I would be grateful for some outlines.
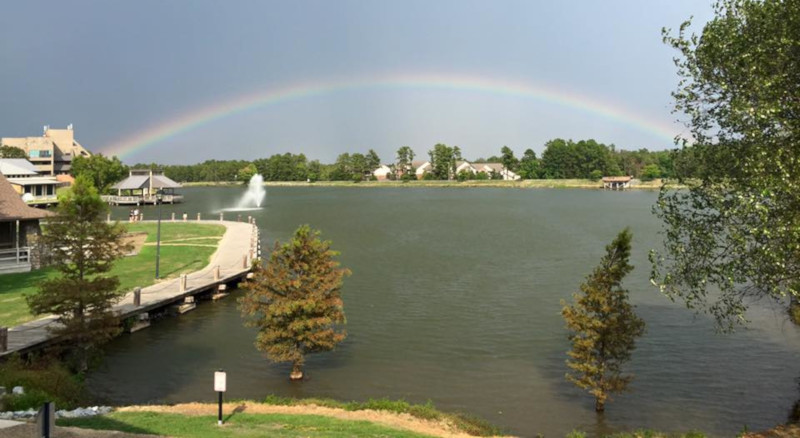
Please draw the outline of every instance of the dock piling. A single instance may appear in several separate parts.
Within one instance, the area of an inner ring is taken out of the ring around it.
[[[0,327],[0,352],[3,352],[7,351],[8,347],[8,328],[6,327]]]
[[[224,221],[224,217],[223,212],[220,212],[219,215],[219,220],[220,222]]]
[[[172,212],[171,215],[171,221],[174,222],[175,220],[175,212]]]
[[[214,281],[219,281],[220,279],[220,267],[218,264],[214,269]]]
[[[179,284],[179,291],[181,292],[185,292],[187,287],[187,274],[181,274]]]
[[[134,288],[134,296],[133,300],[134,306],[138,307],[141,306],[141,287],[138,287]]]
[[[200,221],[201,219],[201,213],[198,212],[197,215],[197,221]]]
[[[245,269],[248,267],[247,260],[247,254],[244,254],[242,257],[242,268]]]

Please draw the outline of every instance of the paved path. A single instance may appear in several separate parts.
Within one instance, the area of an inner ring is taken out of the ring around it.
[[[187,223],[223,224],[227,229],[219,243],[217,251],[212,255],[210,263],[203,269],[187,275],[187,285],[184,291],[180,290],[180,278],[166,280],[142,289],[140,306],[133,306],[133,292],[127,294],[114,308],[122,318],[138,314],[176,302],[182,301],[184,297],[191,296],[201,291],[240,277],[248,272],[252,256],[257,256],[258,244],[258,230],[255,224],[225,221],[190,221]],[[9,329],[8,336],[8,351],[0,353],[0,357],[17,352],[28,350],[54,339],[47,327],[55,324],[56,317],[51,316],[29,322]],[[216,265],[220,270],[220,280],[214,280]],[[246,266],[243,261],[243,257],[247,257]]]
[[[8,420],[6,420],[0,419],[0,429],[8,428],[23,424],[23,422]]]

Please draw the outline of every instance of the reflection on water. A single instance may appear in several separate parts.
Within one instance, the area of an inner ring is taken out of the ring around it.
[[[288,366],[270,364],[253,348],[254,330],[243,327],[233,295],[224,301],[202,304],[185,316],[157,321],[150,329],[118,338],[109,347],[105,366],[88,377],[93,391],[115,403],[171,402],[213,399],[212,372],[220,367],[228,371],[229,397],[259,399],[271,393],[298,397],[330,397],[343,400],[385,397],[420,402],[431,400],[442,409],[474,413],[521,435],[561,436],[575,428],[596,432],[646,427],[665,430],[703,430],[719,436],[732,436],[746,425],[751,431],[783,422],[798,394],[795,386],[800,340],[798,330],[767,306],[754,309],[751,328],[730,336],[716,335],[706,317],[697,317],[660,295],[648,282],[647,251],[658,243],[658,221],[649,213],[656,193],[565,190],[278,188],[270,188],[270,202],[252,215],[257,219],[267,249],[275,239],[285,240],[302,222],[321,229],[354,275],[345,280],[344,295],[349,337],[336,351],[308,358],[308,382],[289,383]],[[628,369],[636,375],[630,391],[610,403],[602,419],[594,415],[592,398],[564,380],[567,340],[558,300],[567,299],[599,260],[607,243],[626,225],[634,233],[633,272],[625,283],[647,327]],[[223,207],[241,188],[198,188],[185,190],[187,202],[174,209],[207,216]],[[124,219],[125,210],[114,213]]]

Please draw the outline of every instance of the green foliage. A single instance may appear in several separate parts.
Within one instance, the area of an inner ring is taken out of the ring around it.
[[[258,173],[255,165],[251,163],[243,167],[238,171],[236,179],[241,182],[247,184],[254,175]]]
[[[507,146],[503,146],[501,149],[501,161],[500,161],[505,169],[510,170],[516,172],[519,170],[519,161],[514,155],[513,151]]]
[[[436,144],[433,149],[429,151],[429,155],[432,169],[429,173],[432,175],[432,179],[445,180],[451,179],[455,175],[456,161],[461,160],[460,148],[456,147],[450,147],[444,144]]]
[[[599,170],[606,176],[615,176],[621,173],[613,154],[613,146],[607,146],[590,139],[573,142],[572,140],[554,139],[546,143],[541,162],[541,172],[544,177],[550,179],[568,179],[573,178],[588,179],[592,171]]]
[[[568,380],[591,393],[596,399],[595,409],[599,412],[603,411],[605,403],[612,393],[624,391],[633,377],[622,373],[622,365],[629,360],[635,347],[635,339],[644,333],[644,322],[634,312],[634,308],[628,301],[628,292],[621,287],[622,279],[634,269],[629,263],[632,235],[626,228],[606,248],[606,253],[601,262],[580,286],[581,294],[573,294],[573,305],[567,305],[562,299],[562,314],[570,331],[569,338],[573,346],[566,364],[572,371],[566,375]]]
[[[277,241],[266,267],[256,266],[254,279],[243,284],[247,294],[239,300],[247,325],[259,328],[255,346],[275,362],[292,362],[294,373],[299,373],[307,354],[331,350],[346,337],[345,331],[336,327],[346,322],[340,293],[344,276],[349,275],[351,271],[339,267],[339,263],[333,259],[338,253],[330,249],[331,241],[321,241],[319,231],[313,231],[309,226],[305,225],[298,228],[290,242],[281,246]]]
[[[21,386],[25,388],[25,394],[21,396],[10,395],[0,398],[0,411],[15,410],[23,410],[40,407],[44,401],[54,401],[58,409],[72,409],[85,402],[87,395],[81,381],[56,360],[52,358],[39,358],[31,357],[24,360],[18,356],[14,356],[4,362],[0,363],[0,385],[9,389],[15,386]]]
[[[704,26],[701,35],[689,34],[690,22],[685,22],[674,37],[669,29],[663,31],[664,41],[680,53],[675,61],[681,81],[674,94],[675,112],[684,113],[695,144],[683,146],[675,158],[678,181],[689,186],[688,190],[662,190],[654,212],[664,221],[664,251],[651,253],[652,280],[668,297],[682,299],[689,308],[706,312],[715,317],[719,330],[728,331],[746,321],[745,314],[749,301],[766,297],[787,306],[789,297],[800,294],[800,179],[800,101],[797,97],[800,80],[800,2],[779,0],[722,0],[715,5],[715,17]]]
[[[661,177],[662,173],[660,167],[656,164],[649,164],[643,168],[641,174],[641,179],[644,181],[650,181]]]
[[[590,173],[589,178],[592,181],[599,181],[603,176],[603,172],[599,170],[594,170]]]
[[[73,160],[71,166],[71,172],[72,176],[77,177],[83,175],[90,179],[97,190],[101,193],[109,193],[111,186],[125,178],[128,174],[128,167],[121,162],[116,156],[109,158],[101,154],[96,154],[88,157],[76,156]]]
[[[12,146],[3,145],[5,146],[0,146],[0,158],[15,158],[26,159],[28,158],[26,153],[23,149]]]
[[[33,314],[56,314],[60,325],[52,331],[75,347],[68,350],[74,357],[76,370],[82,371],[86,370],[90,353],[99,345],[113,338],[118,332],[119,320],[110,308],[125,294],[118,291],[119,281],[118,277],[106,275],[117,259],[130,250],[129,246],[123,243],[122,236],[126,229],[121,224],[104,222],[108,207],[100,198],[87,175],[79,175],[70,190],[60,197],[56,217],[48,221],[41,240],[52,256],[54,268],[60,273],[59,277],[43,280],[39,285],[39,292],[26,298]]]
[[[534,179],[539,178],[540,168],[540,163],[536,156],[535,152],[531,149],[526,149],[520,162],[519,169],[519,174],[522,179]]]
[[[402,146],[397,150],[396,159],[396,167],[401,173],[401,178],[404,180],[408,180],[407,175],[413,178],[415,170],[412,164],[415,154],[413,150],[408,146]]]

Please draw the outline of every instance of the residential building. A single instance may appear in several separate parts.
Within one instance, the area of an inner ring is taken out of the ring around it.
[[[41,232],[39,221],[53,214],[45,210],[33,208],[25,204],[6,178],[0,173],[0,273],[26,272],[39,267],[41,262],[40,249],[37,242]]]
[[[426,172],[432,172],[432,163],[429,161],[413,161],[412,166],[415,170],[415,174],[417,179],[423,179]]]
[[[33,164],[40,175],[52,176],[70,174],[72,160],[78,156],[91,156],[89,152],[75,140],[73,128],[71,124],[65,129],[52,129],[48,126],[44,126],[42,137],[0,138],[0,146],[8,146],[20,148],[27,153],[29,161]]]
[[[378,181],[385,181],[385,180],[389,179],[389,175],[392,173],[392,169],[386,164],[382,165],[378,168],[373,171],[373,174]]]

